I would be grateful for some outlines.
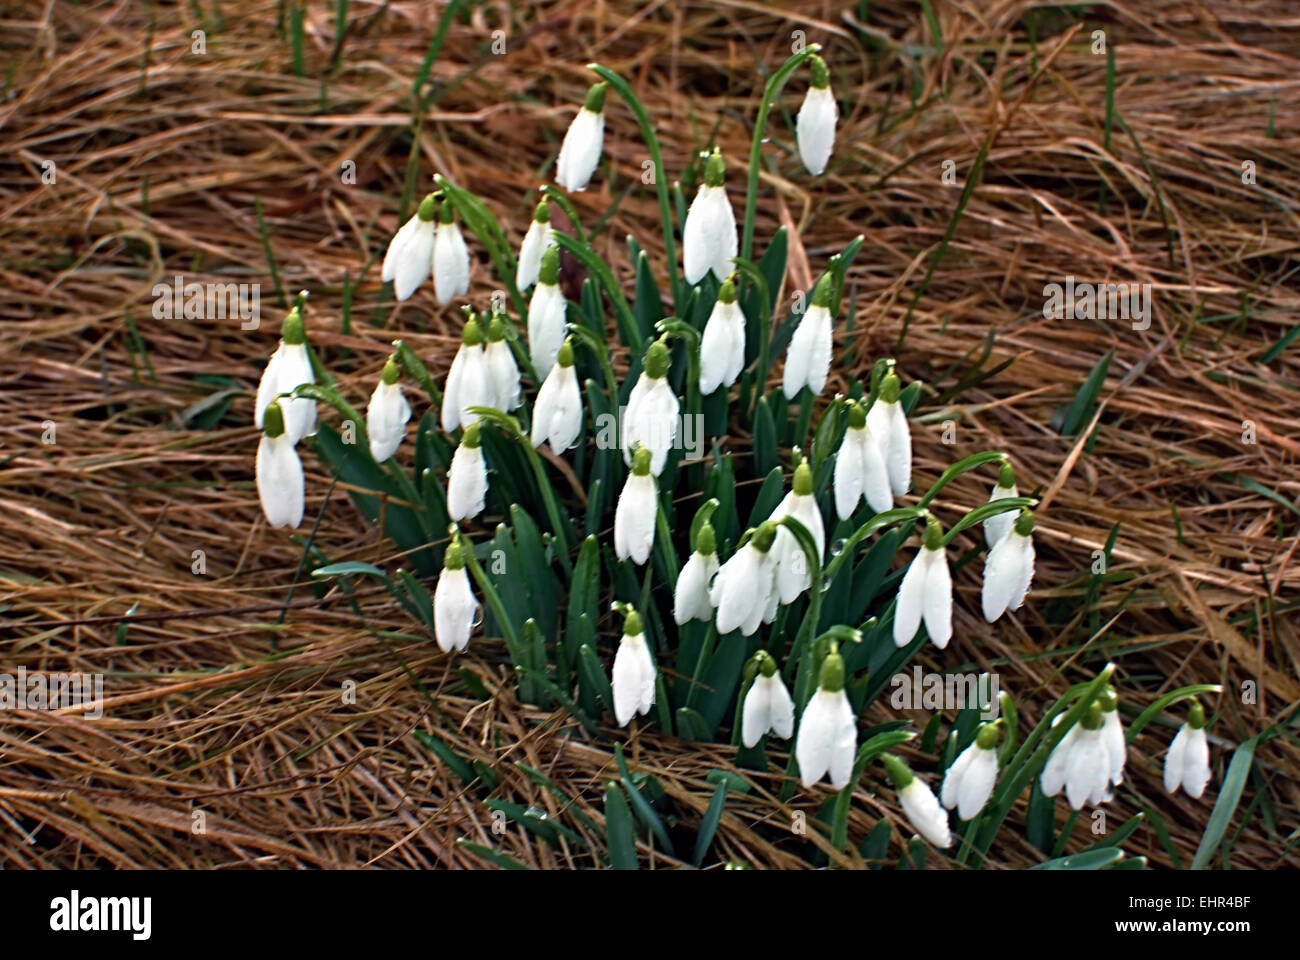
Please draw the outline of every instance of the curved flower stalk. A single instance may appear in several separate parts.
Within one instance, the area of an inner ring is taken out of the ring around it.
[[[651,343],[646,352],[642,372],[630,393],[623,416],[622,431],[622,446],[626,464],[631,467],[633,460],[633,450],[639,445],[651,454],[650,471],[656,477],[662,473],[669,452],[676,440],[680,405],[667,379],[670,362],[668,347],[662,338]]]
[[[273,528],[296,527],[301,523],[304,507],[304,477],[301,463],[293,440],[286,430],[280,402],[272,401],[263,412],[263,431],[256,457],[256,480],[261,506],[268,522]]]
[[[1016,518],[1011,511],[989,517],[983,521],[983,529],[986,543],[991,549],[1014,527]],[[1003,499],[1019,496],[1014,469],[1009,461],[1005,461],[1000,468],[998,480],[992,490],[988,502],[993,503]]]
[[[774,511],[770,519],[777,524],[786,517],[792,517],[805,527],[812,536],[819,558],[825,555],[825,535],[823,519],[813,494],[813,473],[806,460],[802,458],[794,472],[791,489]],[[786,527],[778,526],[772,553],[777,569],[776,580],[780,603],[785,606],[791,603],[810,586],[811,576],[806,555],[793,534]]]
[[[516,287],[521,291],[525,290],[538,282],[542,258],[546,250],[552,246],[552,237],[553,229],[550,223],[550,207],[544,196],[536,206],[533,218],[521,244],[516,271]]]
[[[881,382],[880,394],[867,412],[867,426],[879,445],[889,474],[891,489],[896,496],[904,496],[911,487],[912,457],[910,428],[900,400],[901,383],[891,368]]]
[[[1035,554],[1031,537],[1034,526],[1034,515],[1027,510],[1022,510],[1010,531],[992,547],[986,559],[982,592],[982,612],[987,622],[995,622],[1005,611],[1015,611],[1022,605],[1034,575]]]
[[[470,584],[463,552],[468,548],[459,537],[454,537],[444,553],[444,564],[433,597],[435,640],[443,652],[464,651],[468,645],[472,629],[479,621],[480,605],[474,595]]]
[[[530,300],[528,315],[528,334],[531,362],[538,376],[545,378],[555,363],[561,345],[565,340],[566,320],[566,300],[559,285],[559,273],[560,253],[558,247],[550,246],[543,252],[540,263],[538,281]]]
[[[1085,804],[1094,805],[1110,800],[1110,761],[1102,731],[1104,723],[1100,710],[1094,703],[1080,721],[1066,733],[1049,756],[1041,777],[1041,788],[1045,796],[1054,797],[1064,788],[1071,807],[1076,810],[1081,809]]]
[[[457,296],[468,294],[469,284],[470,260],[468,250],[460,229],[455,220],[455,213],[450,201],[445,201],[440,208],[439,221],[435,231],[432,265],[436,297],[439,303],[445,305]]]
[[[738,247],[736,221],[725,190],[725,161],[716,145],[705,165],[704,183],[700,187],[688,211],[683,231],[683,250],[684,272],[688,284],[696,284],[711,271],[720,283],[733,272],[732,258],[736,257]]]
[[[867,415],[863,407],[855,401],[849,401],[847,413],[848,424],[836,460],[833,477],[833,484],[837,515],[843,520],[848,520],[861,500],[865,499],[874,514],[893,509],[893,499],[887,469],[879,445],[867,425]]]
[[[493,316],[489,325],[487,345],[484,349],[484,359],[491,381],[494,400],[487,405],[507,413],[522,404],[521,396],[520,373],[509,344],[505,341],[505,326],[499,316]]]
[[[583,107],[572,121],[565,136],[557,161],[555,179],[558,184],[569,192],[580,192],[586,189],[602,155],[605,121],[603,111],[607,83],[601,82],[590,87]]]
[[[782,739],[789,739],[794,733],[794,703],[779,674],[775,660],[764,649],[757,653],[758,663],[758,673],[745,696],[742,712],[742,743],[749,748],[753,748],[765,734],[771,733]]]
[[[802,785],[808,789],[829,773],[831,784],[837,790],[843,789],[850,780],[856,755],[857,739],[856,719],[845,691],[845,664],[833,643],[831,650],[821,664],[818,689],[809,700],[800,721],[795,751]]]
[[[298,386],[315,382],[307,346],[301,308],[303,296],[283,320],[280,343],[269,359],[260,380],[255,403],[254,424],[259,428],[264,428],[264,415],[268,406],[282,395],[292,393]],[[280,399],[284,429],[293,444],[316,432],[316,400],[298,397]]]
[[[459,428],[465,428],[478,419],[467,411],[471,406],[495,407],[497,399],[495,386],[486,360],[482,327],[469,310],[462,334],[462,344],[455,357],[448,373],[444,389],[442,413],[442,427],[449,433]]]
[[[1211,777],[1209,765],[1209,747],[1205,729],[1205,719],[1204,710],[1199,702],[1194,700],[1189,711],[1188,717],[1175,736],[1166,755],[1163,780],[1166,791],[1172,795],[1181,787],[1188,797],[1196,800],[1201,797]]]
[[[699,393],[707,396],[721,387],[730,388],[735,382],[744,366],[746,318],[737,300],[733,276],[722,283],[717,300],[703,331],[700,355]]]
[[[651,451],[639,446],[634,453],[632,467],[619,498],[616,509],[614,528],[615,551],[619,560],[631,559],[637,565],[646,564],[653,546],[658,508],[657,498],[658,494],[655,478],[651,471]]]
[[[416,213],[396,233],[390,243],[381,268],[381,277],[384,282],[392,281],[395,298],[399,301],[407,300],[431,274],[435,245],[437,202],[435,194],[430,194],[421,201]]]
[[[751,532],[747,541],[721,567],[710,585],[710,602],[716,611],[716,629],[720,636],[739,628],[744,636],[751,636],[762,623],[771,623],[775,618],[779,597],[776,585],[776,564],[772,549],[777,533],[777,526],[769,520]]]
[[[710,586],[720,567],[716,551],[716,536],[713,526],[707,520],[700,528],[696,537],[693,552],[679,573],[675,586],[673,615],[676,623],[682,625],[694,619],[707,622],[713,619],[715,610],[710,593]]]
[[[566,339],[558,352],[557,359],[538,392],[534,407],[530,439],[535,448],[548,441],[555,454],[561,454],[575,445],[581,433],[583,422],[583,411],[581,395],[574,368],[574,355],[571,341]]]
[[[833,304],[833,280],[828,270],[821,278],[814,289],[810,306],[801,319],[789,343],[783,378],[783,392],[788,399],[794,399],[805,385],[815,396],[821,393],[828,375],[832,352],[832,319],[830,308]]]
[[[626,726],[635,714],[647,714],[655,702],[656,668],[646,641],[642,619],[635,609],[629,607],[624,623],[624,630],[613,664],[612,686],[615,718],[619,726]]]
[[[801,159],[806,170],[815,177],[822,174],[825,170],[834,146],[835,130],[838,117],[838,108],[829,86],[829,73],[826,63],[820,56],[815,55],[810,58],[811,76],[810,86],[796,119],[796,141]]]
[[[940,796],[943,806],[948,809],[957,808],[960,820],[972,821],[982,810],[992,793],[999,769],[997,745],[1000,731],[996,722],[981,725],[974,740],[956,759],[948,769],[943,779]]]
[[[946,552],[943,545],[943,531],[937,520],[931,517],[927,522],[922,545],[902,580],[897,599],[893,631],[895,645],[901,647],[911,642],[923,620],[930,639],[940,650],[946,647],[952,635],[952,585]]]
[[[909,822],[918,833],[937,848],[948,848],[952,842],[947,815],[929,787],[913,773],[904,762],[891,754],[884,754],[882,760],[897,791],[900,803]]]
[[[403,394],[399,379],[399,367],[396,354],[392,354],[382,370],[380,381],[371,396],[367,410],[366,424],[371,455],[380,464],[393,456],[402,442],[411,413],[410,405]]]
[[[475,517],[483,510],[488,486],[488,478],[486,465],[481,447],[480,424],[475,421],[466,428],[449,467],[447,477],[447,506],[449,518],[457,522]]]

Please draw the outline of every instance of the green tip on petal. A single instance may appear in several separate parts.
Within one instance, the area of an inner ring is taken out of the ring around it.
[[[706,185],[712,187],[722,187],[725,181],[725,161],[716,145],[706,162],[704,180]]]
[[[635,636],[643,633],[644,627],[642,619],[639,613],[633,608],[629,608],[624,623],[624,633],[629,636]]]
[[[1088,730],[1097,730],[1101,728],[1104,722],[1101,709],[1095,703],[1090,706],[1080,722],[1083,727]]]
[[[831,309],[834,285],[832,273],[828,271],[821,276],[814,289],[812,299],[812,305],[829,309]]]
[[[845,680],[845,667],[843,657],[833,648],[823,661],[820,669],[819,680],[820,689],[833,693],[844,690]]]
[[[756,550],[765,554],[769,552],[776,536],[777,528],[773,522],[765,521],[755,530],[751,541]]]
[[[400,369],[397,360],[397,355],[393,354],[388,359],[383,368],[381,375],[382,382],[390,386],[397,383],[400,373]]]
[[[706,557],[716,554],[716,533],[711,523],[704,522],[697,533],[694,551]]]
[[[462,341],[463,345],[472,347],[481,345],[484,341],[483,331],[479,322],[471,315],[467,315],[467,319],[462,332]]]
[[[306,341],[302,314],[296,305],[285,317],[282,324],[281,338],[286,345],[303,345]]]
[[[927,521],[926,528],[923,537],[923,544],[925,549],[933,551],[942,549],[943,545],[943,531],[941,526],[937,519],[930,517]]]
[[[1204,709],[1198,700],[1193,700],[1188,716],[1188,725],[1194,729],[1203,729],[1206,723],[1206,719]]]
[[[659,339],[651,343],[646,352],[644,363],[645,373],[652,379],[662,379],[667,376],[670,364],[670,356],[668,347],[663,340]]]
[[[882,761],[896,789],[900,791],[908,787],[915,778],[913,773],[905,762],[891,754],[887,753],[882,755]]]
[[[718,299],[719,302],[730,304],[736,302],[737,297],[734,282],[732,277],[728,277],[722,284],[719,290]]]
[[[434,220],[437,213],[437,199],[435,194],[429,193],[421,202],[418,208],[417,215],[422,222],[430,222]]]
[[[557,354],[557,364],[563,367],[572,367],[575,361],[572,343],[570,339],[566,338],[562,344]]]
[[[494,316],[489,323],[488,334],[488,338],[489,342],[494,343],[500,342],[505,339],[505,325],[499,316]]]
[[[880,391],[880,399],[886,403],[898,403],[901,391],[901,385],[898,376],[891,370],[882,380]]]
[[[757,654],[759,670],[765,678],[770,678],[776,675],[777,671],[777,664],[773,657],[764,650],[760,650]]]
[[[550,208],[547,200],[544,197],[537,205],[535,209],[533,220],[539,223],[548,223],[550,219]]]
[[[439,209],[439,222],[444,225],[454,223],[454,209],[450,200],[446,200],[441,205]]]
[[[976,745],[983,750],[991,750],[997,745],[1000,734],[1000,729],[996,723],[985,723],[980,726],[975,739]]]
[[[650,469],[652,457],[651,451],[647,447],[638,446],[633,453],[633,462],[632,471],[634,475],[641,476],[646,476],[650,474]]]
[[[466,428],[462,436],[461,445],[471,449],[478,448],[481,443],[479,422],[476,421]]]
[[[558,246],[550,245],[543,253],[539,270],[539,283],[553,286],[558,283],[559,275],[560,253]]]
[[[850,401],[848,405],[848,426],[852,429],[859,430],[864,428],[866,424],[866,411],[861,404],[856,401]]]
[[[1004,489],[1009,489],[1015,486],[1016,480],[1014,466],[1008,461],[1003,461],[999,473],[997,485]]]
[[[810,59],[811,77],[811,86],[815,88],[822,89],[829,87],[829,71],[826,62],[818,55],[814,54]]]
[[[263,432],[267,437],[275,438],[284,434],[284,422],[282,410],[278,401],[272,401],[265,409],[263,415]]]
[[[806,458],[801,458],[800,462],[794,472],[792,487],[794,494],[798,496],[810,496],[813,491],[813,474]]]
[[[453,539],[451,543],[447,546],[444,556],[444,568],[448,570],[458,570],[464,568],[465,564],[465,560],[463,554],[463,550],[457,540]]]
[[[1029,536],[1033,531],[1035,524],[1035,519],[1033,513],[1028,510],[1022,510],[1015,523],[1014,528],[1015,532],[1022,536]]]
[[[601,113],[603,110],[606,92],[608,83],[603,81],[592,86],[587,93],[584,108],[595,113]]]

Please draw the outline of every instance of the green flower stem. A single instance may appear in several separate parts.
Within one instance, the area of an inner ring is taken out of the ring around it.
[[[853,793],[867,765],[874,759],[887,751],[902,745],[915,738],[914,732],[896,730],[879,733],[874,735],[861,745],[857,754],[849,783],[837,794],[832,816],[831,845],[842,854],[847,846],[847,822]]]
[[[607,344],[593,332],[584,326],[577,324],[567,324],[569,336],[578,341],[594,354],[601,365],[605,380],[606,389],[611,405],[617,408],[618,388],[617,380],[612,365]]]
[[[982,522],[989,517],[1014,510],[1032,507],[1038,502],[1032,498],[1020,497],[1008,497],[985,504],[969,512],[948,530],[942,541],[945,548],[962,531]]]
[[[750,153],[742,241],[740,256],[747,260],[751,257],[762,145],[768,116],[772,104],[794,70],[821,50],[820,44],[809,44],[803,51],[790,57],[771,77],[765,87],[764,96],[757,115]]]
[[[1199,684],[1181,688],[1163,695],[1142,712],[1126,731],[1126,742],[1131,744],[1140,731],[1156,716],[1177,702],[1195,697],[1199,694],[1222,693],[1222,686],[1215,684]]]
[[[560,248],[571,253],[584,265],[610,298],[614,306],[621,338],[636,356],[644,352],[644,342],[639,331],[633,314],[612,271],[588,246],[556,230],[552,235]]]
[[[656,133],[644,107],[623,78],[611,70],[597,63],[587,65],[612,87],[630,108],[636,117],[654,169],[655,183],[660,210],[668,272],[674,305],[680,304],[681,282],[678,268],[671,209],[668,192],[668,182]]]
[[[877,531],[909,520],[914,521],[923,517],[927,511],[919,507],[898,508],[880,513],[873,517],[846,539],[842,550],[826,565],[826,581],[832,584],[846,559],[866,537]]]
[[[563,191],[550,184],[543,187],[543,192],[547,201],[554,203],[562,209],[568,219],[579,242],[586,244],[588,240],[580,222],[576,209]]]
[[[516,263],[505,235],[496,219],[482,202],[472,194],[456,186],[440,174],[435,177],[438,187],[488,252],[500,281],[504,283],[517,312],[522,318],[527,316],[527,304],[514,283]],[[507,324],[513,325],[513,321],[506,317]]]
[[[794,537],[804,553],[809,569],[809,604],[790,654],[791,659],[799,663],[796,684],[795,700],[799,716],[807,701],[814,678],[815,645],[810,642],[818,627],[823,592],[821,588],[822,578],[822,562],[811,534],[798,520],[788,516],[779,521],[778,525],[786,527]]]
[[[442,395],[426,367],[413,350],[401,340],[394,340],[392,345],[397,355],[402,367],[410,377],[422,387],[434,405],[440,409],[442,405]]]
[[[749,414],[752,419],[759,397],[764,395],[768,372],[772,331],[772,315],[769,285],[761,270],[750,261],[740,257],[732,258],[738,272],[755,285],[759,291],[760,317],[759,327],[760,343],[754,374],[756,387],[751,401]]]
[[[687,399],[688,413],[692,416],[700,415],[702,407],[702,398],[699,391],[701,364],[701,351],[702,339],[700,333],[689,324],[675,317],[667,317],[660,321],[656,326],[660,331],[686,340],[688,348]]]
[[[984,451],[965,458],[947,468],[941,476],[919,502],[917,506],[926,507],[935,499],[940,491],[948,484],[959,476],[971,470],[988,463],[1006,461],[1006,455],[998,451]]]
[[[517,668],[526,664],[519,646],[518,636],[496,588],[478,563],[473,551],[473,545],[454,523],[449,529],[452,537],[459,541],[465,563],[483,594],[484,599],[501,631],[508,648],[512,661]]]
[[[700,681],[703,671],[711,660],[714,647],[718,638],[715,620],[710,620],[707,625],[706,635],[702,643],[692,671],[690,687],[687,691],[684,703],[685,708],[691,708],[701,687]]]

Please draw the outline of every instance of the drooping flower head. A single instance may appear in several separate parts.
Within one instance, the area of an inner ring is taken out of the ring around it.
[[[646,639],[641,616],[629,605],[624,623],[624,630],[613,664],[612,686],[616,721],[621,726],[625,726],[635,714],[647,714],[655,702],[656,669]]]
[[[901,382],[892,367],[882,380],[879,394],[867,413],[867,425],[880,447],[890,479],[891,489],[896,496],[903,496],[909,491],[911,483],[912,457],[910,429],[901,401]]]
[[[568,192],[579,192],[585,190],[599,162],[602,152],[605,121],[603,111],[607,83],[599,82],[589,89],[584,106],[575,117],[568,128],[557,160],[555,181]]]
[[[930,640],[941,649],[947,646],[952,634],[952,585],[941,525],[931,516],[927,522],[922,546],[905,574],[897,596],[893,634],[896,645],[902,647],[911,642],[921,623],[925,623]]]
[[[549,442],[553,451],[559,455],[575,445],[581,433],[583,421],[582,399],[574,367],[573,345],[566,339],[558,351],[557,360],[539,389],[534,407],[531,431],[531,441],[535,447],[544,442]]]
[[[806,385],[814,395],[820,394],[828,376],[832,352],[832,310],[834,295],[834,282],[829,270],[821,278],[814,289],[810,305],[801,318],[788,346],[783,379],[783,392],[787,398],[794,399]]]
[[[1035,523],[1034,516],[1029,510],[1023,510],[1014,522],[1012,529],[993,545],[986,558],[982,591],[982,612],[987,622],[993,622],[1005,612],[1017,610],[1022,604],[1034,575],[1035,554],[1031,534]]]
[[[615,551],[619,560],[631,559],[637,566],[647,563],[653,544],[657,517],[657,483],[651,471],[651,452],[643,447],[637,447],[634,453],[632,467],[616,506],[614,529]]]
[[[808,172],[815,176],[823,173],[833,149],[838,108],[829,86],[829,72],[825,61],[815,53],[810,59],[811,75],[810,86],[796,119],[796,140],[801,159]]]
[[[725,162],[716,145],[705,164],[704,181],[689,209],[683,231],[683,251],[684,273],[688,283],[695,284],[711,271],[720,283],[735,269],[732,260],[738,253],[737,229],[734,214],[725,191]]]
[[[494,400],[488,405],[505,412],[515,409],[522,403],[520,379],[520,373],[510,346],[506,339],[506,326],[500,315],[494,312],[488,328],[488,341],[484,351],[484,359],[491,381]]]
[[[693,551],[678,576],[674,592],[674,621],[681,626],[694,618],[707,622],[713,618],[714,607],[710,597],[710,583],[720,567],[716,551],[716,536],[713,526],[707,520],[700,527],[695,539]]]
[[[981,725],[973,742],[956,759],[946,772],[942,784],[940,797],[944,807],[950,809],[957,808],[959,817],[967,822],[978,815],[991,795],[998,773],[997,747],[1000,721]]]
[[[847,428],[836,458],[833,481],[837,516],[847,521],[864,497],[872,511],[878,513],[891,509],[893,501],[888,473],[879,444],[867,425],[867,413],[857,401],[849,400],[847,410]]]
[[[488,482],[487,470],[481,446],[480,421],[474,421],[465,428],[461,441],[454,454],[447,475],[447,507],[450,518],[457,522],[477,516],[484,508]]]
[[[478,417],[468,412],[470,407],[479,406],[494,407],[497,401],[496,391],[485,357],[483,329],[471,309],[466,308],[466,320],[462,333],[462,342],[448,373],[443,393],[442,421],[443,429],[449,433],[458,428],[465,428]]]
[[[623,415],[622,430],[622,444],[625,462],[631,467],[633,450],[639,445],[651,452],[651,473],[657,477],[662,473],[668,454],[676,440],[679,415],[679,402],[668,381],[670,355],[665,339],[661,337],[650,344],[646,351],[642,372],[630,393]]]
[[[1205,729],[1205,717],[1204,710],[1199,701],[1193,700],[1187,719],[1175,736],[1166,755],[1163,781],[1166,791],[1172,794],[1181,787],[1188,797],[1199,800],[1211,777],[1209,762],[1209,747]]]
[[[751,636],[762,623],[771,623],[775,618],[779,597],[776,582],[776,564],[772,551],[778,528],[770,519],[750,531],[746,540],[718,571],[710,586],[710,602],[716,611],[716,630],[721,636],[739,628],[744,636]]]
[[[301,522],[304,506],[304,480],[302,466],[293,441],[286,429],[281,404],[273,400],[263,412],[263,430],[256,457],[256,481],[261,505],[268,522],[273,527],[297,527]]]
[[[884,754],[882,759],[896,789],[905,815],[915,830],[928,841],[938,847],[945,848],[951,845],[952,840],[947,815],[929,787],[912,772],[905,762],[891,754]]]
[[[775,660],[764,650],[760,649],[756,655],[756,673],[745,697],[742,713],[742,742],[747,747],[755,747],[762,736],[770,732],[783,739],[789,739],[793,733],[794,723],[794,706],[791,697],[778,672]]]
[[[521,244],[516,275],[516,286],[521,292],[537,283],[543,254],[552,243],[553,229],[550,222],[551,218],[548,200],[544,196],[536,206],[533,218]]]
[[[552,244],[546,248],[541,256],[537,285],[530,299],[528,317],[528,333],[531,361],[534,369],[539,377],[545,378],[553,366],[566,334],[566,301],[559,283],[560,250]]]
[[[298,386],[315,382],[308,350],[302,313],[305,292],[283,320],[280,343],[268,361],[261,377],[255,402],[254,424],[260,428],[264,426],[264,413],[269,404],[281,395],[292,393]],[[306,397],[285,398],[280,400],[284,421],[284,428],[293,444],[316,431],[316,401]]]
[[[399,379],[399,368],[396,354],[390,356],[382,371],[380,380],[371,396],[367,410],[367,430],[372,458],[381,463],[392,457],[401,444],[411,413],[410,405],[403,394]]]
[[[986,543],[991,548],[1007,534],[1015,524],[1016,516],[1015,511],[1006,511],[983,520],[983,527]],[[990,494],[988,503],[993,503],[999,500],[1019,496],[1014,469],[1009,461],[1004,461],[1001,466],[998,479]]]
[[[399,302],[408,299],[431,274],[435,242],[437,205],[436,194],[430,194],[421,201],[416,213],[395,234],[386,252],[381,271],[381,280],[393,283],[394,296]]]
[[[802,786],[811,787],[829,773],[832,786],[839,791],[849,783],[856,757],[857,735],[856,718],[845,691],[845,664],[834,644],[831,650],[821,664],[818,689],[809,700],[801,718],[795,750]]]
[[[468,293],[469,285],[470,257],[463,236],[456,222],[452,203],[448,200],[441,205],[433,250],[433,271],[436,296],[440,304],[448,304],[455,296],[463,296]]]
[[[813,472],[806,459],[801,457],[794,471],[791,490],[776,508],[770,519],[778,525],[776,539],[772,551],[777,570],[777,588],[782,606],[791,603],[810,586],[812,573],[809,559],[793,533],[779,522],[787,517],[795,519],[808,530],[814,542],[819,561],[824,554],[825,548],[824,522],[814,496]]]
[[[472,630],[478,621],[479,604],[473,594],[466,568],[465,552],[468,548],[458,534],[453,537],[444,554],[444,564],[433,597],[435,638],[439,648],[445,652],[466,650]]]
[[[729,387],[735,382],[744,366],[746,319],[737,299],[733,277],[728,277],[722,284],[715,304],[703,331],[700,352],[700,394],[707,396],[721,387]]]

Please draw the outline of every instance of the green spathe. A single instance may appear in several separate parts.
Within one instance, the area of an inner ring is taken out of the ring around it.
[[[560,252],[556,245],[551,245],[543,252],[539,269],[539,283],[551,286],[558,284],[559,274]]]
[[[392,354],[388,359],[383,368],[381,375],[381,379],[383,383],[390,386],[396,384],[399,378],[400,373],[396,354]]]
[[[281,339],[287,345],[301,345],[306,343],[304,324],[300,309],[295,305],[286,316],[282,324]]]
[[[646,351],[644,363],[644,369],[647,376],[652,379],[662,379],[667,376],[670,364],[670,356],[668,347],[662,338],[653,342]]]
[[[725,161],[716,145],[706,162],[704,180],[705,184],[710,187],[720,187],[724,185],[725,179]]]
[[[263,432],[267,437],[276,438],[284,434],[284,422],[282,409],[278,401],[272,401],[265,409],[263,415]]]

